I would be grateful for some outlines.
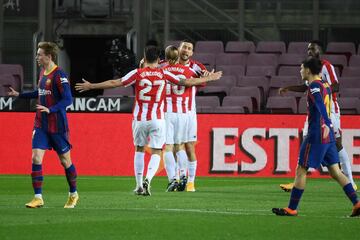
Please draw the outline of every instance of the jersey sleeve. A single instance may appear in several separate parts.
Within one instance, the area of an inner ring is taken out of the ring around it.
[[[61,98],[56,104],[49,108],[50,112],[57,112],[62,109],[66,109],[67,106],[71,105],[72,101],[72,96],[69,81],[67,76],[65,72],[64,72],[60,70],[55,74],[55,83],[58,90],[60,94]]]
[[[135,83],[138,78],[138,74],[136,73],[138,73],[137,69],[135,69],[133,70],[128,73],[123,77],[121,79],[122,82],[124,87],[127,87]]]
[[[326,125],[330,127],[331,123],[331,120],[330,120],[327,112],[326,109],[322,94],[321,93],[322,87],[317,83],[312,83],[309,85],[309,89],[311,96],[310,100],[311,99],[324,120]]]
[[[329,63],[330,62],[326,62],[323,64],[322,73],[324,79],[323,79],[331,84],[338,83],[338,81],[334,66]]]
[[[38,96],[38,90],[37,90],[30,92],[20,93],[18,97],[21,98],[37,98]]]

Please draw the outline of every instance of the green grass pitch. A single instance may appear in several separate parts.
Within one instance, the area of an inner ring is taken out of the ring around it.
[[[196,193],[180,192],[165,193],[167,179],[163,177],[156,177],[152,180],[152,197],[135,196],[132,192],[135,182],[134,177],[93,177],[79,176],[78,181],[80,200],[76,209],[62,209],[67,197],[67,184],[64,176],[45,176],[43,190],[45,205],[42,209],[26,209],[24,205],[33,197],[30,176],[18,176],[0,175],[0,240],[15,239],[48,240],[59,239],[164,239],[168,240],[183,239],[298,239],[357,239],[360,225],[360,218],[349,218],[352,206],[337,183],[329,179],[309,179],[300,206],[298,217],[281,217],[271,214],[271,207],[287,207],[289,193],[282,192],[278,185],[289,181],[289,179],[255,178],[196,178]]]

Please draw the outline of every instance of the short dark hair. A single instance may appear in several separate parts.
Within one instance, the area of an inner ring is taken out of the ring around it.
[[[145,47],[145,59],[148,63],[152,63],[157,62],[158,59],[160,55],[160,49],[155,46],[149,46]]]
[[[315,57],[307,57],[302,63],[304,67],[310,69],[310,70],[313,75],[317,75],[320,74],[322,68],[322,64],[321,60]]]
[[[194,47],[195,45],[194,41],[193,41],[189,39],[185,39],[181,41],[179,47],[182,43],[186,43],[185,42],[187,43],[191,43]]]
[[[315,44],[319,46],[322,51],[323,49],[323,43],[319,40],[313,40],[309,42],[311,43],[309,44]]]

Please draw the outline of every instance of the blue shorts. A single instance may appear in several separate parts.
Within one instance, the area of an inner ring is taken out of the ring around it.
[[[309,143],[306,138],[302,144],[300,150],[299,158],[297,163],[305,168],[319,168],[320,164],[324,166],[330,166],[334,164],[339,163],[339,158],[338,153],[335,142],[330,143],[326,144],[317,144]]]
[[[32,149],[41,149],[45,150],[49,149],[49,150],[53,149],[59,154],[63,154],[69,151],[72,147],[70,143],[69,142],[68,132],[62,133],[52,134],[45,131],[40,128],[35,128],[33,133],[32,144]]]

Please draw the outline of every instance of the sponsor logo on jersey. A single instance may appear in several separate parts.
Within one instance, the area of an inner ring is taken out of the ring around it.
[[[41,89],[39,89],[38,92],[39,92],[39,96],[51,95],[52,94],[51,90]]]

